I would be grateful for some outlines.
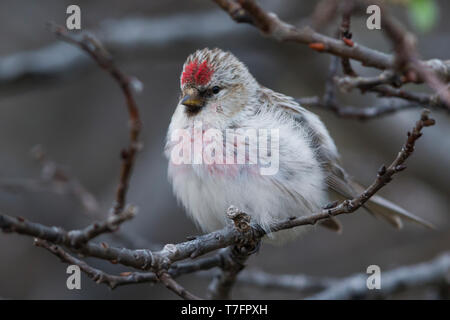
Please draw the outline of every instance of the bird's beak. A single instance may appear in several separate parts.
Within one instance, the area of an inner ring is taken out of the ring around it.
[[[188,108],[197,109],[198,109],[204,106],[204,98],[202,98],[198,93],[195,93],[191,94],[186,94],[182,99],[180,103],[188,107]]]

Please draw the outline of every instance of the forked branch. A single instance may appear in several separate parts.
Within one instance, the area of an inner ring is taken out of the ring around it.
[[[230,226],[214,232],[200,236],[192,240],[176,244],[167,244],[161,251],[141,250],[133,250],[108,246],[104,244],[96,244],[91,242],[81,243],[74,241],[74,235],[79,235],[79,231],[68,232],[60,228],[50,227],[27,221],[22,218],[14,218],[0,213],[0,228],[6,232],[12,232],[32,236],[49,242],[55,245],[63,245],[73,252],[80,253],[86,256],[94,257],[142,270],[153,272],[160,281],[162,273],[166,286],[184,298],[191,297],[186,290],[179,291],[173,281],[165,273],[177,272],[177,268],[171,268],[175,262],[198,257],[221,248],[232,246],[240,246],[257,241],[267,234],[259,225],[249,224],[249,228],[244,232],[236,226]],[[392,163],[387,167],[382,167],[373,183],[358,196],[344,201],[331,208],[327,208],[318,213],[302,217],[294,217],[278,223],[272,226],[271,232],[275,232],[305,225],[313,225],[332,216],[354,212],[385,185],[392,181],[393,176],[406,168],[405,161],[410,157],[414,150],[416,141],[421,137],[423,128],[434,125],[435,121],[428,116],[429,112],[425,110],[408,136],[406,142]],[[184,266],[185,272],[193,272],[202,269],[207,269],[221,265],[221,259],[208,258],[204,260],[203,268]],[[92,227],[87,227],[83,230],[92,230]],[[100,228],[105,232],[110,229]],[[90,271],[85,268],[85,272]],[[98,235],[102,232],[94,234]]]

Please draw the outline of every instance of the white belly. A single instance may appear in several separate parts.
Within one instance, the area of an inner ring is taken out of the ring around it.
[[[166,146],[166,155],[169,160],[168,174],[173,186],[174,192],[189,214],[204,231],[212,231],[223,227],[227,224],[226,211],[228,207],[232,205],[244,211],[252,217],[253,221],[261,225],[265,230],[269,230],[272,224],[289,217],[307,215],[316,212],[327,203],[327,197],[324,185],[324,174],[319,164],[315,159],[313,150],[309,147],[307,139],[299,129],[295,129],[291,126],[276,124],[276,128],[279,129],[279,169],[273,175],[262,175],[258,163],[250,164],[178,164],[173,159],[172,146],[169,142]]]

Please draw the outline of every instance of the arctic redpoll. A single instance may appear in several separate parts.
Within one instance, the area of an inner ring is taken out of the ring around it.
[[[324,125],[318,117],[298,104],[293,98],[271,90],[259,84],[244,65],[233,54],[217,49],[203,49],[191,54],[184,64],[181,76],[181,97],[172,118],[168,131],[165,153],[169,160],[168,174],[175,194],[197,224],[205,231],[215,230],[227,225],[226,209],[232,205],[244,211],[257,223],[268,231],[272,224],[290,217],[315,214],[333,200],[352,198],[363,189],[349,178],[339,163],[339,156],[334,142]],[[400,217],[427,225],[426,222],[380,196],[373,196],[365,207],[371,213],[388,221],[397,227],[401,227]],[[334,218],[323,224],[337,230],[341,227]],[[298,231],[283,231],[284,235],[295,235]]]

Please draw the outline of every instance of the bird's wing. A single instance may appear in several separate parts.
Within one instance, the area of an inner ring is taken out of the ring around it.
[[[306,127],[318,145],[316,152],[317,156],[328,174],[326,181],[327,185],[332,193],[342,200],[353,198],[365,190],[361,185],[350,178],[339,164],[338,154],[334,148],[334,144],[326,131],[324,132],[317,123],[310,123],[315,118],[311,118],[312,113],[301,106],[292,98],[277,93],[270,95],[278,100],[275,104],[284,110],[289,114],[301,125]],[[412,221],[430,228],[434,228],[432,225],[423,219],[414,215],[403,208],[378,195],[373,195],[366,203],[363,207],[373,215],[385,220],[397,228],[402,228],[402,223],[401,218]],[[331,224],[334,224],[332,220]]]
[[[302,207],[306,208],[311,213],[315,213],[315,206],[312,204],[304,197],[299,193],[292,189],[286,186],[275,176],[269,176],[267,177],[274,187],[280,190],[284,194],[290,198],[299,205],[300,209]],[[338,220],[334,217],[329,216],[331,218],[320,221],[318,225],[339,233],[342,231],[342,226]]]
[[[316,117],[310,112],[299,105],[293,98],[273,91],[267,88],[263,88],[263,92],[266,93],[265,97],[271,101],[269,105],[273,105],[281,109],[292,117],[304,129],[308,130],[311,137],[317,145],[326,144],[325,140],[326,138],[323,133],[323,130],[315,130],[308,120],[308,116]],[[303,196],[299,193],[290,191],[279,181],[273,181],[274,185],[278,188],[283,190],[285,194],[289,194],[296,202],[301,202],[306,208],[311,208],[311,212],[314,212],[311,207],[311,206]],[[329,217],[331,218],[320,221],[319,225],[337,232],[342,232],[342,226],[336,217]],[[321,124],[317,117],[316,122],[317,120]]]

